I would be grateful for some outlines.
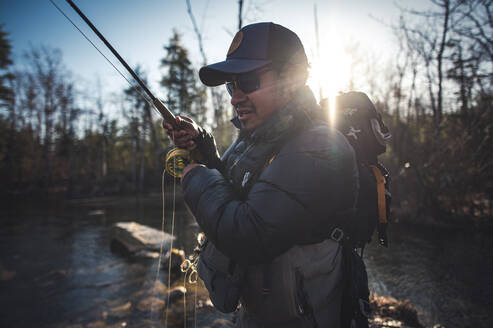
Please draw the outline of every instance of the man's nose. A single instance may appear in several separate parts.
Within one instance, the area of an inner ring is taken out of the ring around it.
[[[231,104],[235,107],[240,103],[246,100],[246,94],[239,88],[237,86],[233,92],[231,100]]]

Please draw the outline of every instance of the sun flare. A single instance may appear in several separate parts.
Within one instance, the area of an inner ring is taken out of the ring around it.
[[[335,98],[339,92],[344,91],[349,87],[351,60],[351,55],[345,50],[343,42],[333,33],[320,40],[320,56],[315,56],[311,63],[310,77],[308,84],[319,98],[327,98],[329,105],[329,118],[333,122],[333,111],[335,107]]]

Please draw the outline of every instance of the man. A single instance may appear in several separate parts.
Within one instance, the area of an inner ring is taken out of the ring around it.
[[[182,183],[185,199],[210,243],[218,250],[214,254],[228,258],[229,277],[241,271],[239,295],[242,301],[237,323],[237,327],[340,327],[342,284],[341,232],[334,223],[344,212],[353,208],[357,192],[357,170],[353,151],[343,135],[328,126],[323,114],[306,82],[308,67],[306,55],[297,35],[284,27],[271,23],[258,23],[243,27],[233,39],[225,61],[202,67],[199,73],[201,81],[208,86],[216,86],[226,83],[237,116],[232,121],[240,130],[239,136],[220,159],[209,134],[186,118],[177,118],[179,129],[173,129],[169,123],[164,126],[176,145],[191,149],[197,147],[204,159],[201,163],[190,164],[183,171]],[[205,281],[212,298],[217,291],[211,281]],[[227,298],[233,298],[234,291],[226,291]],[[214,280],[221,276],[214,273]]]

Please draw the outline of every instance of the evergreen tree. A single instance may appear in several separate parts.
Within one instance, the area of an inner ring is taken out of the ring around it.
[[[168,45],[164,47],[166,54],[161,62],[161,66],[167,68],[167,73],[161,80],[161,84],[167,91],[167,104],[174,113],[178,114],[182,114],[190,116],[199,123],[203,123],[205,109],[204,102],[205,92],[203,87],[197,86],[196,74],[188,57],[188,51],[181,45],[181,36],[175,29]]]
[[[131,148],[132,160],[132,180],[134,184],[135,191],[142,192],[145,173],[144,167],[145,163],[145,156],[144,147],[146,143],[147,127],[145,113],[149,108],[149,105],[132,86],[124,90],[126,100],[131,106],[124,111],[124,116],[128,119],[127,135],[132,146]],[[147,85],[147,80],[140,67],[136,67],[135,70],[136,74],[141,77],[143,82]]]

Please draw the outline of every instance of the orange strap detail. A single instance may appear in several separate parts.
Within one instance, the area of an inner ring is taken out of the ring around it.
[[[370,166],[373,172],[376,179],[377,185],[377,193],[378,205],[379,221],[381,223],[387,223],[386,199],[385,194],[385,187],[386,181],[381,172],[376,166],[370,165],[372,166]]]

